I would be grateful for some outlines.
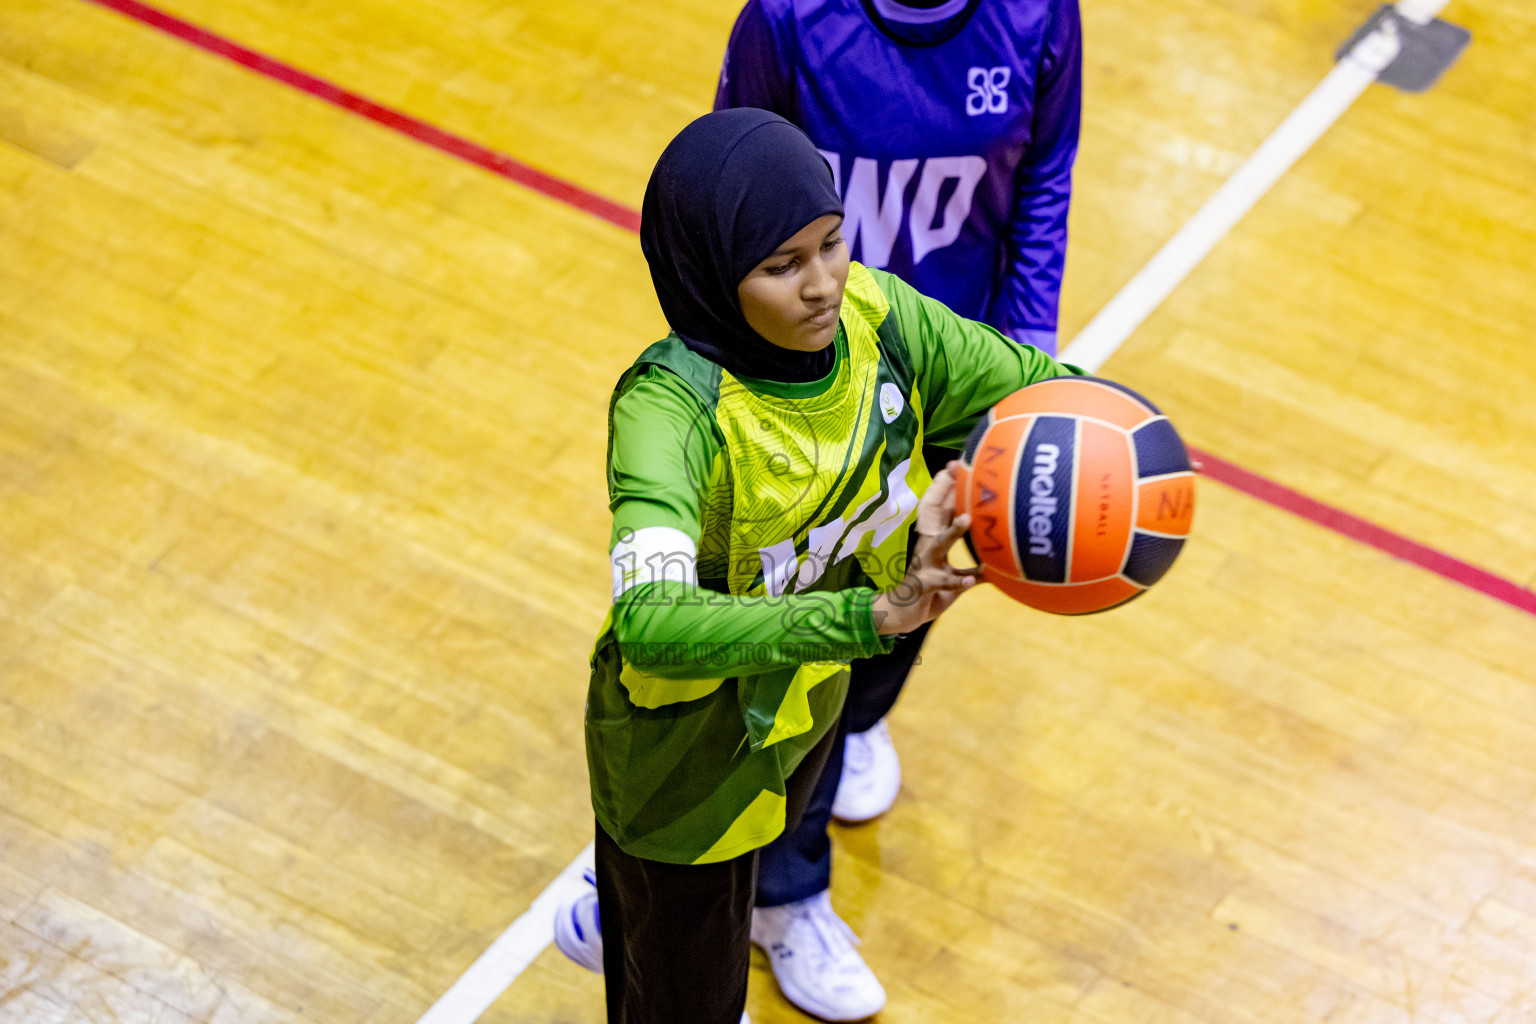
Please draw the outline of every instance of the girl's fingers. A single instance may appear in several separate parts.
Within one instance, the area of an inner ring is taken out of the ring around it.
[[[930,620],[936,618],[953,605],[967,590],[972,589],[978,581],[973,577],[962,577],[958,582],[936,590],[931,594],[927,618]]]
[[[922,587],[925,594],[941,591],[954,591],[968,588],[981,580],[979,571],[967,569],[957,569],[947,568],[936,572],[930,577],[922,581]]]
[[[936,493],[935,501],[942,501],[945,507],[952,507],[955,488],[955,479],[952,471],[947,467],[934,478],[931,490]]]
[[[941,532],[926,535],[920,532],[913,550],[913,554],[919,566],[947,564],[949,551],[966,531],[971,521],[968,514],[954,518]]]
[[[917,529],[920,537],[932,536],[941,532],[948,524],[952,516],[954,484],[952,476],[946,471],[938,475],[920,500],[917,512]]]
[[[949,548],[964,535],[970,524],[971,520],[970,516],[966,514],[954,518],[950,523],[947,529],[940,537],[941,550],[947,555]]]

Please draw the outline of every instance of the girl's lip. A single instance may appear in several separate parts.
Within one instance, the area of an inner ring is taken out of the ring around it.
[[[838,310],[838,306],[830,306],[822,310],[807,317],[807,322],[820,326],[830,322],[837,314]]]

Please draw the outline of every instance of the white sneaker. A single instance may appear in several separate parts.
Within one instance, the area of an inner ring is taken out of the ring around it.
[[[861,733],[850,733],[846,738],[843,765],[832,809],[833,817],[845,823],[866,822],[881,815],[893,805],[900,787],[901,775],[900,761],[889,734],[885,719],[881,719],[873,728]]]
[[[802,1010],[825,1020],[838,1022],[864,1020],[884,1007],[887,993],[855,948],[859,940],[832,909],[828,890],[805,900],[781,906],[756,908],[752,915],[751,940],[767,952],[776,980],[787,999]]]
[[[603,948],[597,894],[595,888],[595,873],[590,869],[583,871],[583,877],[593,888],[579,896],[563,903],[556,910],[554,922],[554,942],[558,949],[571,960],[593,972],[603,974]]]

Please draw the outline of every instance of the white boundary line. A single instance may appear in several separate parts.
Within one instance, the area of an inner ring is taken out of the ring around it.
[[[419,1020],[417,1024],[470,1024],[481,1016],[552,941],[554,914],[559,904],[580,894],[588,886],[582,877],[583,870],[593,866],[594,846],[589,843],[577,856],[535,899],[527,911],[517,918]]]
[[[1360,40],[1235,173],[1083,329],[1061,353],[1062,358],[1095,373],[1294,163],[1335,123],[1401,50],[1395,24],[1390,20]],[[589,844],[417,1022],[421,1024],[473,1024],[552,941],[555,907],[583,891],[582,871],[593,864],[593,846]],[[1400,0],[1395,9],[1399,15],[1420,25],[1430,22],[1449,0]]]
[[[1395,22],[1388,20],[1360,40],[1227,181],[1081,331],[1061,353],[1061,359],[1095,373],[1277,181],[1328,130],[1401,50]],[[1402,0],[1395,8],[1399,15],[1420,25],[1431,21],[1448,0]]]

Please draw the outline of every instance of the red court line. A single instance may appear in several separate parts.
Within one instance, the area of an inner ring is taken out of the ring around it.
[[[367,99],[275,59],[252,50],[178,18],[134,0],[91,0],[204,50],[226,58],[252,70],[415,139],[434,148],[633,232],[639,229],[639,213],[620,204],[555,177],[494,150]]]
[[[360,115],[442,151],[635,233],[639,231],[640,213],[479,144],[373,102],[319,78],[135,0],[90,0],[327,102]],[[1536,615],[1536,592],[1276,483],[1208,453],[1192,451],[1192,455],[1203,462],[1203,475],[1265,502],[1528,613]]]
[[[1536,593],[1460,560],[1260,476],[1208,453],[1191,449],[1191,456],[1203,462],[1202,475],[1397,558],[1433,572],[1447,579],[1532,614],[1536,614]]]

